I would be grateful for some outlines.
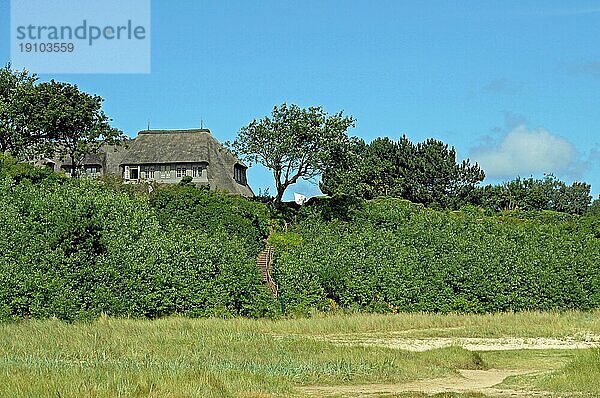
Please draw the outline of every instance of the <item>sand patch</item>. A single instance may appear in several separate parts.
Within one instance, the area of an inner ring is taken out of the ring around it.
[[[545,397],[551,394],[541,391],[531,391],[497,388],[496,386],[501,383],[509,376],[531,374],[532,370],[507,370],[492,369],[488,370],[459,370],[459,376],[420,380],[406,383],[384,384],[347,385],[325,386],[311,386],[302,388],[302,394],[309,396],[327,397],[332,396],[352,397],[356,396],[367,397],[391,395],[403,392],[420,392],[430,394],[453,392],[477,392],[493,396],[503,397],[507,396],[518,397]]]
[[[359,338],[333,337],[327,337],[323,339],[335,344],[346,345],[357,345],[382,347],[399,349],[418,352],[453,346],[459,346],[471,351],[491,351],[514,350],[559,350],[584,349],[600,347],[600,341],[592,340],[581,340],[574,338],[557,339],[551,338],[525,338],[517,337],[495,338],[405,338],[398,337],[382,338],[371,338],[367,337]]]

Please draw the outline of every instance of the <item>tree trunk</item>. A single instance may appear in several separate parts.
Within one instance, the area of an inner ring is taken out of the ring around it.
[[[280,208],[282,204],[282,198],[286,188],[285,186],[278,184],[277,185],[277,194],[275,198],[274,199],[273,203],[276,208]]]
[[[71,177],[73,178],[77,178],[77,168],[75,162],[75,158],[73,154],[71,154],[70,157],[72,164],[71,173]]]

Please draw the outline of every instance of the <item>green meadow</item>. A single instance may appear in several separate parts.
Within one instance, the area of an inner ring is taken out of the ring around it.
[[[552,349],[470,350],[454,345],[417,352],[385,346],[386,340],[400,336],[404,339],[468,338],[475,339],[545,338],[569,342],[590,342],[600,335],[600,312],[532,312],[471,315],[397,314],[393,315],[355,314],[316,315],[297,319],[194,319],[175,317],[153,320],[120,319],[104,317],[88,322],[67,323],[56,320],[30,320],[0,324],[0,396],[12,397],[300,397],[304,396],[443,397],[487,397],[490,390],[518,392],[523,396],[579,396],[594,397],[600,389],[600,351],[596,349]],[[444,392],[404,391],[407,383],[432,380],[461,380],[461,371],[517,371],[492,389],[461,390]],[[380,345],[362,344],[376,337]]]

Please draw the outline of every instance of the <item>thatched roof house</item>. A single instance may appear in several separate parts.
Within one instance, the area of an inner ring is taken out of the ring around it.
[[[120,174],[126,181],[139,182],[178,183],[184,176],[192,177],[192,182],[198,185],[207,185],[212,189],[219,189],[246,196],[254,196],[247,182],[246,175],[247,166],[238,159],[213,136],[208,129],[193,129],[191,130],[152,130],[140,131],[135,139],[129,141],[123,146],[117,148],[107,147],[99,155],[92,155],[84,160],[83,168],[87,174]],[[63,168],[70,169],[70,164],[62,163]]]

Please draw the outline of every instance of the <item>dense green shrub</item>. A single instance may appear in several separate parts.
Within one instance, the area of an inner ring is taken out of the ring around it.
[[[104,312],[113,316],[158,317],[176,313],[191,316],[261,316],[273,314],[278,307],[262,282],[255,259],[275,218],[266,204],[187,185],[158,188],[148,196],[147,187],[131,189],[118,182],[69,179],[46,170],[0,157],[0,319],[56,317],[67,320],[95,317]],[[600,217],[593,212],[581,217],[548,211],[508,211],[497,214],[468,205],[459,211],[437,211],[400,199],[377,199],[368,202],[350,197],[313,200],[299,209],[291,206],[281,214],[281,230],[270,235],[269,242],[276,247],[275,278],[283,297],[282,306],[292,313],[343,308],[382,312],[412,311],[473,312],[590,308],[600,306]]]
[[[354,217],[358,210],[362,209],[365,202],[364,200],[353,196],[345,195],[340,195],[333,197],[315,197],[310,199],[305,206],[301,207],[299,214],[300,219],[308,217],[318,217],[325,221],[338,220],[349,221]],[[296,222],[299,220],[296,217]]]
[[[210,191],[206,188],[183,184],[175,186],[158,189],[151,195],[150,204],[155,210],[160,223],[165,226],[179,228],[186,227],[212,235],[224,236],[228,240],[233,240],[242,243],[248,250],[248,254],[255,256],[264,245],[263,241],[268,236],[269,218],[269,211],[267,205],[251,201],[239,196],[235,196],[221,192]]]
[[[66,178],[62,175],[54,172],[49,168],[43,167],[37,167],[27,163],[18,162],[11,157],[0,154],[0,179],[9,179],[17,183],[24,181],[28,181],[33,183],[50,182],[58,183]]]
[[[588,215],[600,216],[600,194],[591,204],[588,209],[587,212]]]
[[[226,229],[213,228],[209,231],[172,224],[165,228],[156,212],[143,197],[115,192],[96,182],[70,179],[62,183],[33,184],[27,180],[7,178],[0,180],[0,306],[0,318],[53,317],[68,320],[98,316],[102,312],[115,316],[156,317],[177,313],[191,316],[230,315],[263,316],[272,312],[275,304],[262,283],[255,261],[255,255],[250,253],[246,241],[230,239]]]
[[[511,212],[498,216],[486,216],[482,210],[473,208],[458,212],[443,212],[430,210],[403,200],[383,199],[367,203],[349,222],[337,221],[327,222],[315,215],[306,219],[288,232],[298,244],[278,245],[276,262],[276,278],[290,312],[340,307],[376,311],[453,311],[476,312],[539,309],[591,308],[600,305],[600,242],[591,227],[580,224],[581,218],[552,212]],[[282,236],[272,242],[290,242]]]

